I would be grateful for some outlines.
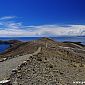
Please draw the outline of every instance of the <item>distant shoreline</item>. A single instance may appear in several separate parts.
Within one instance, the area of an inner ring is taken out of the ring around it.
[[[16,43],[25,43],[23,41],[17,40],[9,40],[3,41],[5,40],[0,40],[0,44],[9,44],[9,48],[8,48],[3,52],[0,53],[1,54],[3,54],[8,50]],[[81,43],[83,42],[77,42],[65,41],[63,42],[62,40],[62,43],[73,43],[81,46],[85,46],[84,44]]]
[[[66,41],[73,42],[80,42],[85,45],[85,37],[83,36],[73,36],[75,37],[71,36],[60,36],[56,37],[47,37],[50,38],[56,41],[63,42],[68,42]],[[0,37],[0,40],[6,41],[11,40],[17,40],[25,42],[26,41],[38,40],[39,39],[44,37]]]

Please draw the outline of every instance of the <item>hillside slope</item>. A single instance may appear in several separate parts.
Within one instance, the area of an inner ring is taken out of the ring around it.
[[[18,67],[16,73],[12,73],[10,76],[10,79],[13,84],[13,85],[17,84],[15,85],[76,85],[72,83],[75,81],[84,81],[85,79],[85,74],[84,76],[85,72],[85,47],[78,45],[77,45],[74,43],[64,43],[56,42],[50,39],[46,38],[43,38],[33,42],[33,44],[36,44],[36,46],[41,46],[41,48],[42,48],[40,53],[36,55],[29,57],[29,60],[27,60],[26,64],[22,66]],[[34,46],[35,48],[35,45]]]

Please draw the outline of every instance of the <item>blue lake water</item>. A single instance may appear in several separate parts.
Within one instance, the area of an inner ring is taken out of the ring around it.
[[[10,47],[10,45],[8,44],[0,44],[0,52],[5,52],[3,51]]]
[[[80,42],[85,45],[85,36],[80,36],[82,37],[78,36],[80,37],[50,37],[53,39],[57,41],[63,42],[64,41],[78,42]],[[28,41],[40,39],[42,37],[0,37],[0,40],[15,40]],[[2,52],[10,46],[7,44],[0,44],[0,52]]]

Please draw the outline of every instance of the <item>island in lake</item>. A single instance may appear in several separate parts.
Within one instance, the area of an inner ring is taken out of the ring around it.
[[[80,80],[84,81],[85,79],[85,45],[83,45],[79,42],[61,42],[55,41],[49,38],[43,37],[45,38],[37,39],[39,40],[26,41],[26,42],[15,40],[4,41],[0,41],[0,43],[10,44],[10,47],[4,51],[5,52],[0,53],[0,80],[1,82],[0,83],[9,83],[13,85],[49,85],[73,85],[74,81],[78,81]],[[4,79],[4,82],[1,81],[3,81]],[[8,82],[5,82],[6,81]]]

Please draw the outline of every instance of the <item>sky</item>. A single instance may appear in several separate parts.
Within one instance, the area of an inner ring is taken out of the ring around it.
[[[0,37],[47,37],[66,36],[84,36],[85,34],[85,0],[0,0]]]

